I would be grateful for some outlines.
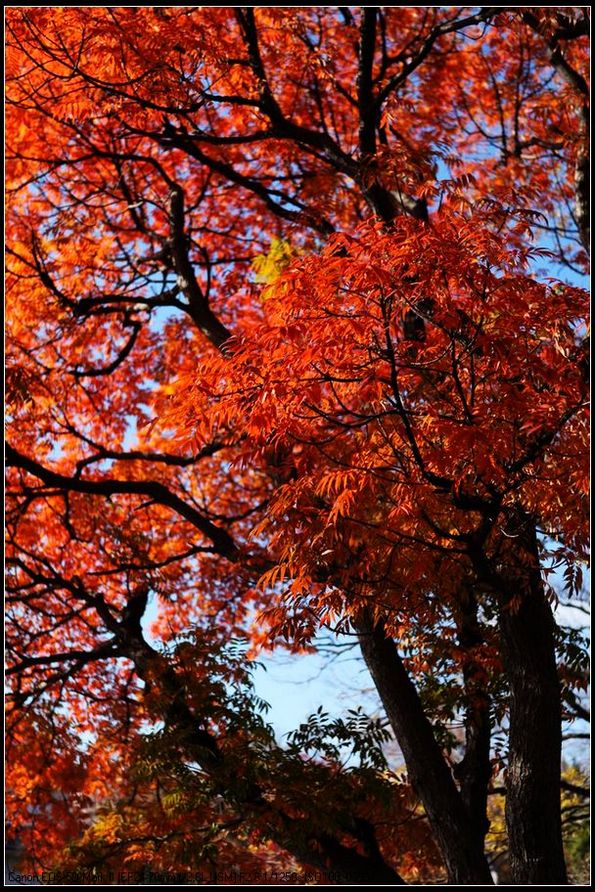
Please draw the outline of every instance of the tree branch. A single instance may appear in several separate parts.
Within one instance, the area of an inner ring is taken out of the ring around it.
[[[119,494],[131,494],[145,496],[160,504],[170,508],[192,524],[202,533],[212,541],[218,554],[231,560],[237,559],[237,550],[232,538],[226,531],[214,524],[164,485],[156,481],[133,481],[113,479],[91,480],[70,477],[54,472],[34,460],[23,455],[7,443],[6,448],[6,456],[7,466],[17,467],[42,480],[46,485],[57,487],[69,491],[108,496]]]
[[[170,201],[171,251],[176,274],[178,286],[188,301],[190,314],[194,322],[201,332],[219,349],[231,337],[231,333],[220,321],[210,309],[207,297],[199,286],[188,253],[188,241],[185,234],[184,215],[184,190],[177,184],[170,190]]]

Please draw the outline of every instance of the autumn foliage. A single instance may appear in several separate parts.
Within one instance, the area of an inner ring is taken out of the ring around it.
[[[505,772],[507,845],[514,883],[566,883],[560,811],[561,723],[584,717],[585,658],[582,641],[556,623],[556,588],[579,600],[588,541],[588,296],[584,288],[589,249],[588,22],[587,8],[405,7],[360,8],[22,7],[7,11],[7,475],[8,815],[30,870],[79,870],[88,881],[125,869],[178,877],[180,882],[344,882],[489,884],[488,796]],[[387,724],[353,708],[341,718],[319,713],[279,745],[252,684],[252,661],[268,649],[313,650],[328,631],[358,642],[406,765],[406,780],[386,765]]]

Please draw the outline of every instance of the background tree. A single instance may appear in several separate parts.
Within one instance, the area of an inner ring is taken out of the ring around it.
[[[588,242],[587,17],[586,9],[409,8],[197,9],[12,9],[7,18],[9,257],[7,341],[9,398],[8,563],[13,820],[44,864],[77,832],[41,808],[31,821],[31,792],[64,787],[60,757],[79,796],[118,801],[85,838],[99,860],[134,859],[149,845],[157,864],[194,870],[216,858],[332,867],[349,875],[397,883],[421,840],[398,834],[406,802],[382,772],[379,728],[313,723],[287,752],[278,749],[242,686],[246,672],[221,643],[240,634],[257,646],[310,646],[320,628],[355,632],[452,883],[491,882],[484,846],[488,791],[494,771],[493,726],[508,727],[506,820],[514,882],[566,882],[560,814],[561,711],[584,683],[583,663],[555,625],[546,582],[552,560],[565,567],[571,596],[581,591],[577,571],[586,549],[586,300],[575,278],[586,270]],[[340,751],[322,743],[338,737],[362,754],[359,773],[341,771]],[[444,734],[445,720],[457,713],[465,726],[462,748]],[[150,598],[160,605],[151,639],[141,625]],[[310,791],[337,787],[324,811]],[[295,771],[290,797],[278,779]]]

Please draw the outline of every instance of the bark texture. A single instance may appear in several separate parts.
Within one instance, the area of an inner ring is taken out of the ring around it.
[[[521,563],[531,562],[528,582],[516,599],[512,594],[503,600],[499,620],[503,657],[510,688],[509,762],[507,780],[506,816],[512,873],[516,884],[564,884],[568,883],[562,841],[560,794],[562,728],[560,688],[555,657],[554,620],[542,586],[535,530],[527,522],[519,533],[525,547]]]

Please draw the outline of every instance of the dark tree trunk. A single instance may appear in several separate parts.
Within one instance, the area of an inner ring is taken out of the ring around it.
[[[411,783],[423,804],[447,868],[450,883],[492,885],[489,867],[471,820],[464,805],[449,768],[435,739],[432,727],[425,714],[417,692],[403,664],[394,641],[386,636],[382,623],[374,623],[368,611],[363,611],[355,622],[363,655],[373,679],[404,757]]]
[[[456,623],[459,643],[465,653],[463,676],[467,703],[465,713],[465,750],[463,759],[456,766],[453,772],[459,784],[461,796],[472,823],[478,849],[483,850],[486,835],[490,825],[487,815],[488,792],[492,771],[490,756],[491,735],[490,700],[486,690],[486,673],[478,656],[484,640],[478,618],[478,604],[472,591],[462,592]]]
[[[510,687],[509,764],[507,778],[506,816],[512,873],[515,884],[567,884],[567,876],[562,842],[560,797],[562,732],[560,689],[555,657],[554,620],[543,590],[535,530],[525,521],[518,533],[518,542],[525,546],[518,560],[527,581],[502,601],[499,619],[503,659]]]

